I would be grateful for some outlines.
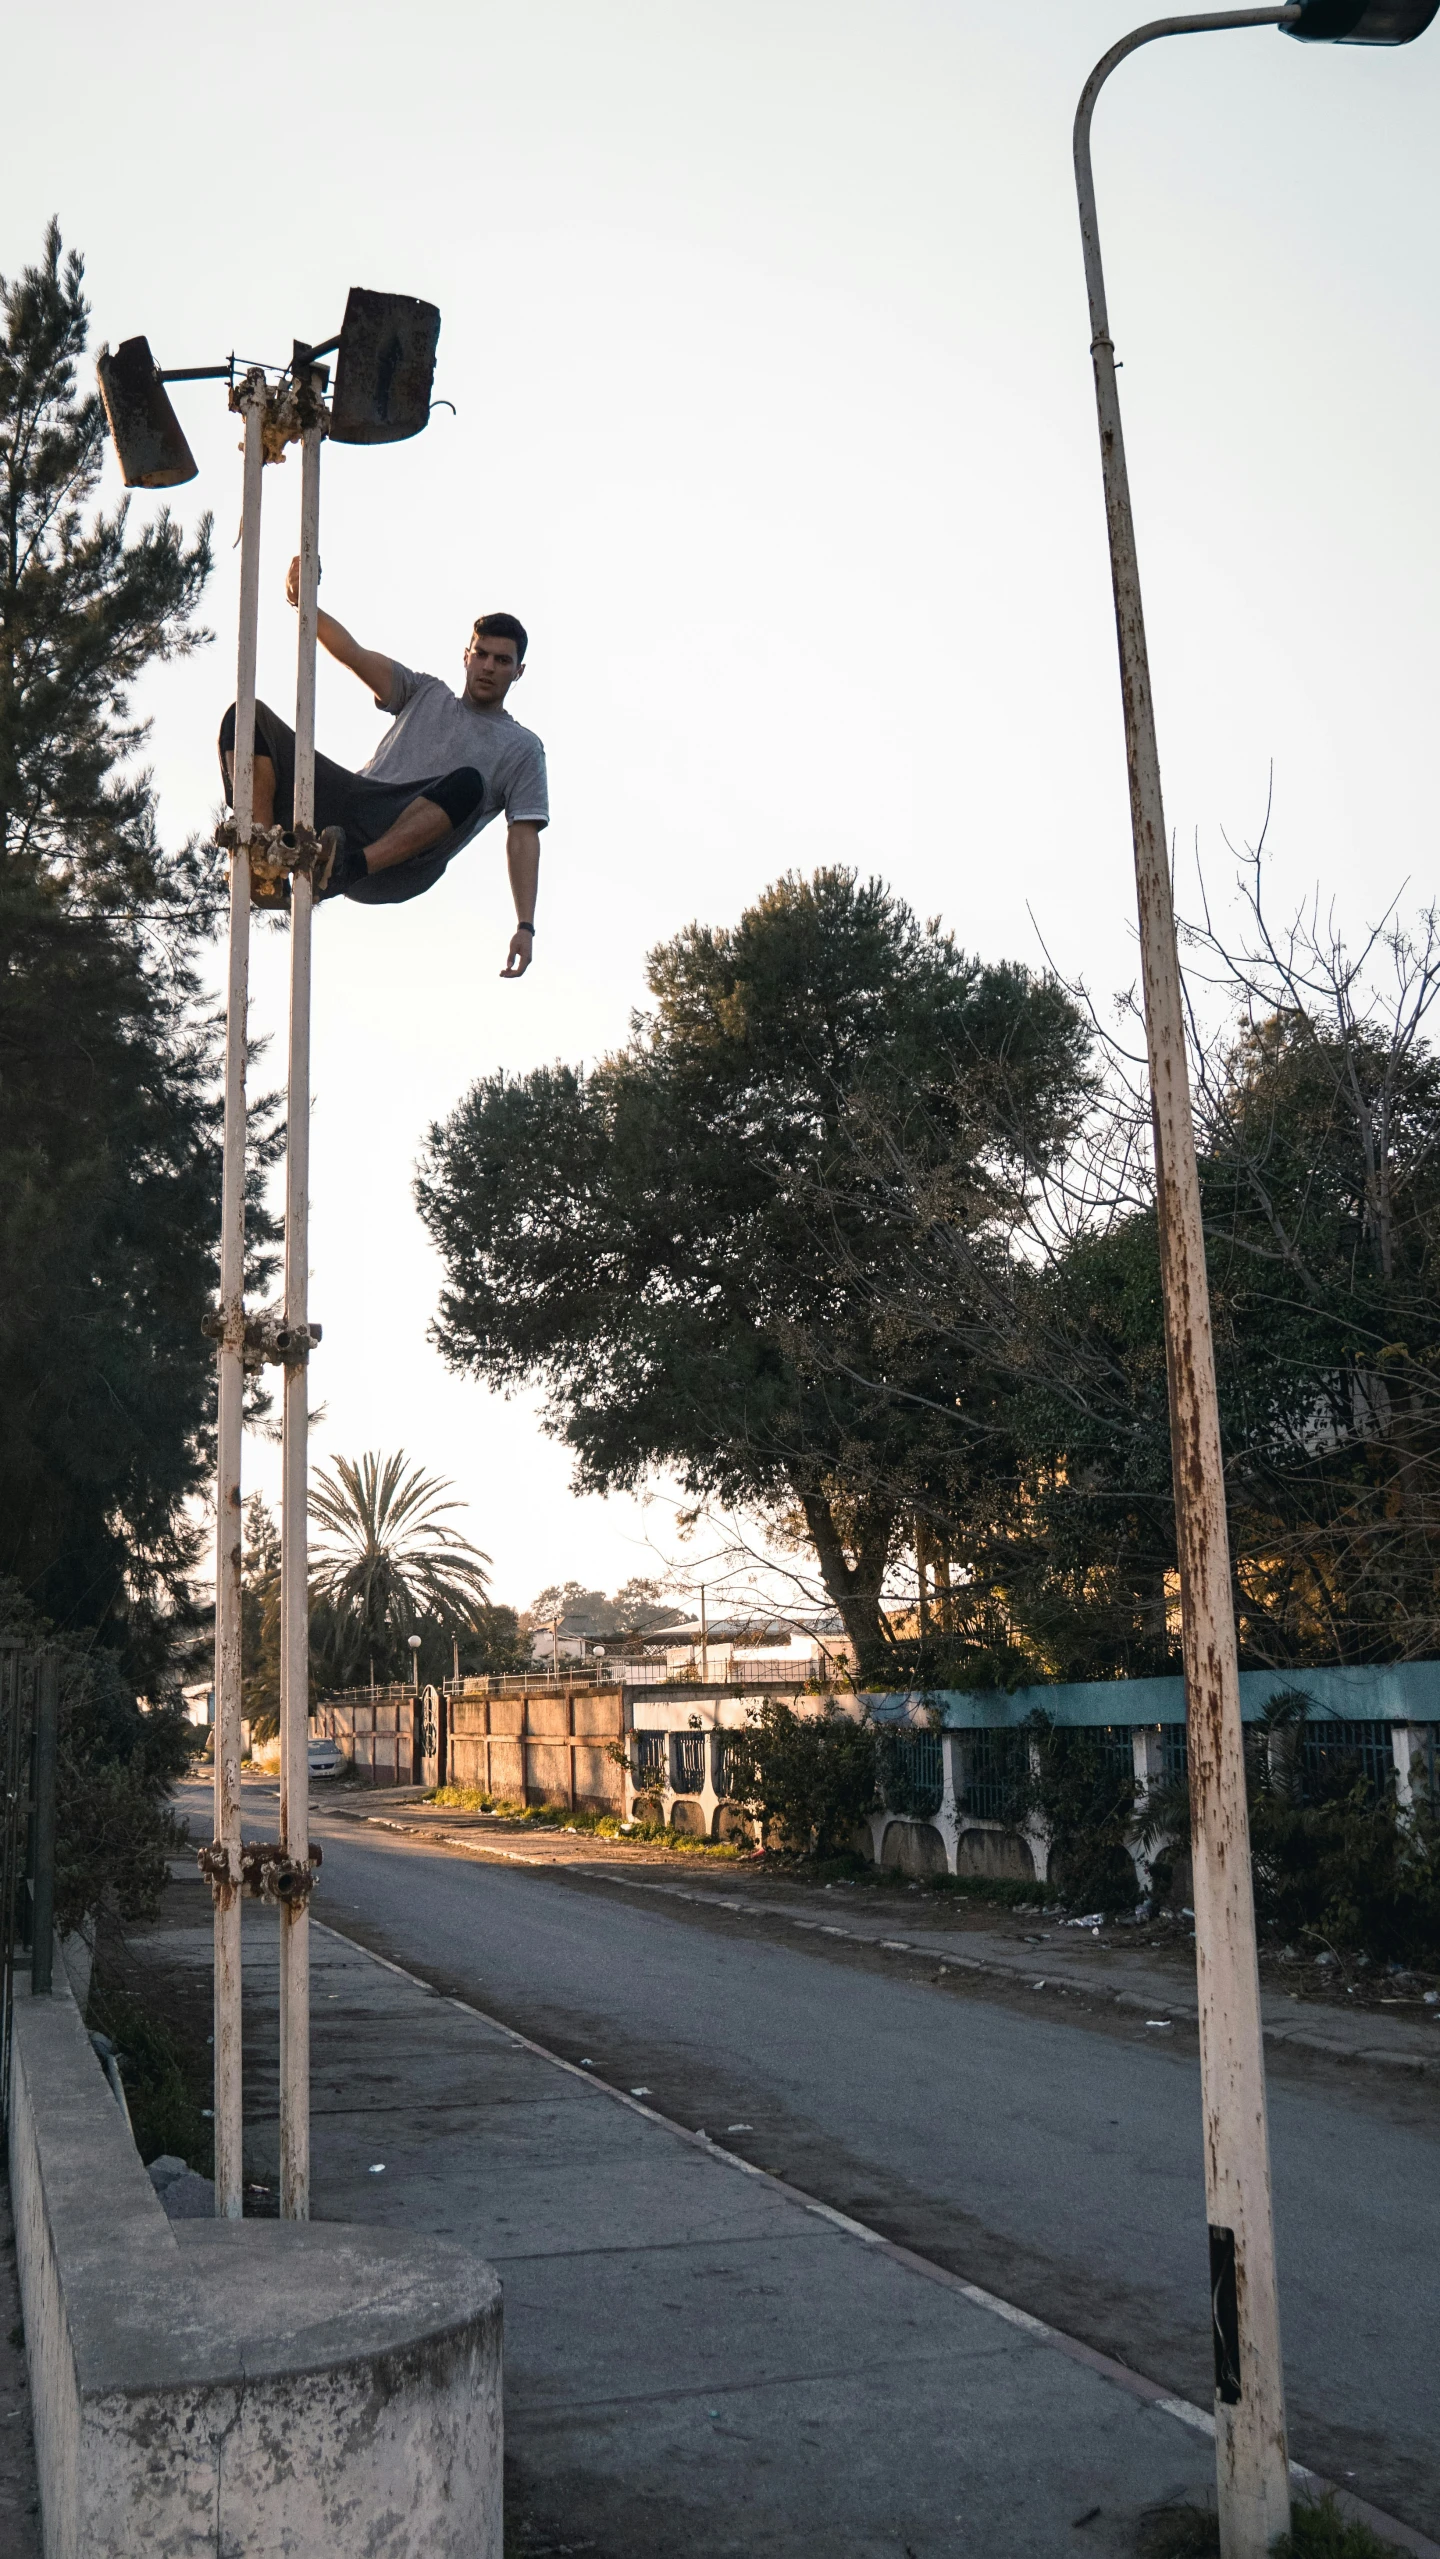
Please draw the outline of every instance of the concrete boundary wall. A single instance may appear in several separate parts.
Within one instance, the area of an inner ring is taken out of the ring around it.
[[[1184,1681],[1173,1678],[1037,1686],[1016,1691],[782,1692],[801,1716],[837,1709],[854,1716],[869,1712],[880,1725],[934,1736],[940,1747],[940,1801],[929,1815],[876,1810],[857,1839],[875,1863],[912,1879],[964,1875],[1047,1885],[1050,1845],[1042,1825],[1031,1819],[1021,1831],[969,1809],[971,1758],[984,1737],[1010,1736],[1012,1747],[1025,1748],[1027,1726],[1037,1711],[1062,1728],[1109,1732],[1130,1756],[1140,1803],[1167,1779],[1164,1729],[1185,1724]],[[742,1826],[726,1801],[721,1765],[725,1737],[765,1702],[762,1695],[720,1683],[624,1690],[624,1721],[632,1759],[625,1780],[624,1811],[634,1814],[642,1793],[659,1798],[666,1821],[703,1839],[724,1839]],[[1304,1692],[1314,1718],[1382,1729],[1393,1767],[1396,1796],[1402,1806],[1435,1783],[1440,1742],[1440,1662],[1241,1673],[1242,1715],[1253,1724],[1280,1692]],[[1153,1856],[1141,1847],[1138,1834],[1132,1847],[1139,1893],[1149,1892]],[[636,1761],[647,1752],[648,1785],[636,1785]]]
[[[16,1996],[9,2154],[20,2286],[31,2379],[45,2559],[383,2559],[502,2559],[501,2293],[495,2271],[462,2248],[334,2224],[168,2222],[112,2096],[57,1963],[53,1997]]]

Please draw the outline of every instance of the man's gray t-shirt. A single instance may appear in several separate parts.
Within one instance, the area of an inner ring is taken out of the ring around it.
[[[544,747],[539,737],[515,721],[503,706],[479,709],[454,692],[444,681],[394,662],[389,700],[377,706],[394,713],[392,724],[362,772],[386,785],[432,781],[464,766],[479,771],[484,783],[483,797],[475,813],[444,840],[442,869],[458,850],[503,810],[510,823],[548,824],[548,793]]]

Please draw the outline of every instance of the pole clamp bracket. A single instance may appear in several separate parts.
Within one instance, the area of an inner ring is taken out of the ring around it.
[[[241,1881],[249,1896],[296,1910],[305,1908],[315,1887],[324,1856],[320,1845],[313,1844],[307,1861],[293,1859],[280,1842],[246,1842],[241,1851]]]
[[[344,842],[343,829],[329,826],[317,833],[312,827],[252,826],[244,847],[249,859],[252,904],[261,910],[284,911],[291,903],[290,878],[299,871],[309,875],[313,898],[323,896]],[[216,828],[216,844],[235,855],[241,849],[235,819],[230,816]]]
[[[197,1863],[201,1873],[210,1884],[213,1898],[217,1903],[232,1896],[240,1881],[240,1874],[232,1867],[228,1843],[217,1837],[209,1844],[200,1847],[197,1853]]]
[[[323,435],[329,433],[330,417],[320,390],[306,374],[267,385],[260,368],[253,368],[230,390],[229,405],[239,415],[255,400],[263,400],[262,437],[263,463],[283,463],[288,445],[302,440],[308,428],[318,424]]]
[[[223,1312],[208,1313],[201,1319],[201,1334],[231,1349],[240,1348],[246,1370],[257,1374],[266,1364],[290,1368],[305,1365],[312,1349],[322,1340],[323,1328],[320,1324],[288,1324],[283,1307],[270,1307],[244,1319],[238,1338],[235,1326],[228,1326]]]

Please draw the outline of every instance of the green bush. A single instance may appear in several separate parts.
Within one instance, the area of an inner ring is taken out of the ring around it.
[[[1257,1918],[1288,1938],[1319,1937],[1336,1948],[1423,1967],[1440,1963],[1440,1821],[1428,1801],[1403,1809],[1390,1791],[1377,1796],[1361,1771],[1341,1760],[1326,1776],[1306,1767],[1301,1744],[1310,1701],[1301,1692],[1284,1692],[1270,1701],[1262,1723],[1247,1732],[1247,1784]]]
[[[853,1720],[828,1701],[820,1716],[800,1716],[784,1701],[767,1699],[729,1743],[731,1802],[779,1832],[785,1847],[823,1860],[849,1851],[855,1830],[877,1801],[876,1728],[867,1720]]]
[[[48,1623],[34,1614],[14,1582],[0,1579],[0,1632],[34,1650],[44,1649],[59,1661],[59,1698],[56,1817],[55,1922],[66,1935],[104,1906],[124,1920],[157,1917],[170,1857],[184,1848],[186,1838],[171,1809],[171,1791],[190,1766],[201,1734],[186,1720],[177,1697],[144,1711],[116,1654],[98,1645],[55,1639]]]

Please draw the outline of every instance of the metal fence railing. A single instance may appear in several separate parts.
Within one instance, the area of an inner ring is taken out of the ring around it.
[[[662,1733],[650,1731],[637,1731],[633,1736],[632,1768],[635,1787],[639,1791],[647,1793],[664,1787],[667,1773],[666,1763],[667,1737]]]
[[[901,1731],[883,1727],[878,1735],[877,1765],[882,1799],[887,1809],[913,1818],[929,1818],[941,1808],[944,1787],[942,1737],[935,1731]]]
[[[687,1732],[671,1736],[671,1781],[673,1789],[677,1794],[700,1794],[704,1790],[706,1736],[702,1733]]]
[[[973,1730],[964,1736],[965,1778],[962,1809],[973,1819],[1013,1823],[1021,1805],[1028,1780],[1028,1741],[1025,1734],[1010,1729]]]
[[[1300,1728],[1299,1761],[1304,1793],[1312,1800],[1335,1794],[1363,1779],[1372,1798],[1381,1799],[1394,1792],[1396,1773],[1393,1746],[1389,1724],[1310,1719]]]
[[[697,1687],[712,1691],[745,1689],[818,1688],[834,1682],[840,1674],[824,1666],[783,1656],[742,1658],[725,1665],[715,1660],[706,1665],[703,1678],[699,1665],[672,1668],[666,1661],[613,1655],[580,1663],[562,1663],[558,1670],[543,1664],[524,1674],[473,1675],[444,1683],[447,1695],[477,1697],[516,1697],[528,1694],[564,1694],[567,1690],[631,1688],[687,1691]],[[363,1697],[404,1692],[363,1690],[344,1694]]]

